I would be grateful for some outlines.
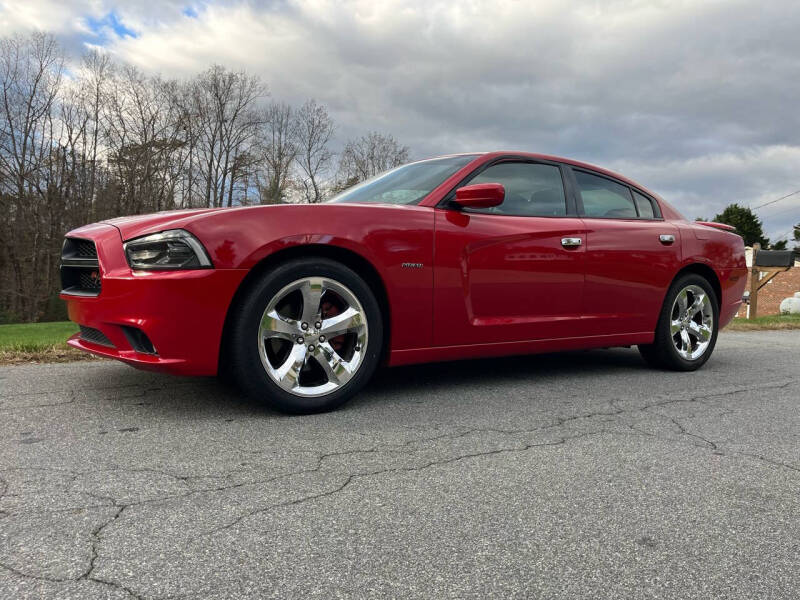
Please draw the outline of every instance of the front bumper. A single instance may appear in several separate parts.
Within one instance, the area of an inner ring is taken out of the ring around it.
[[[96,296],[80,296],[62,293],[60,297],[67,303],[69,318],[80,325],[99,330],[111,344],[101,344],[77,334],[67,341],[70,346],[98,355],[119,360],[138,368],[188,375],[213,375],[217,373],[220,346],[226,313],[235,292],[248,271],[237,269],[207,269],[201,270],[132,272],[127,263],[119,231],[111,225],[95,225],[70,232],[67,236],[92,240],[96,244],[103,290]],[[137,351],[126,333],[126,326],[144,333],[152,343],[155,353]]]

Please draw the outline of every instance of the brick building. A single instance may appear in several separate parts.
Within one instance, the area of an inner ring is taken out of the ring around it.
[[[759,291],[758,300],[758,315],[762,316],[779,314],[779,305],[783,299],[793,296],[795,292],[800,292],[800,262],[796,261],[794,267],[785,273],[781,273],[768,283]],[[752,248],[746,247],[746,256],[748,269],[752,264]],[[747,308],[744,304],[736,317],[745,317]],[[748,280],[746,290],[750,291],[750,276],[748,271]]]

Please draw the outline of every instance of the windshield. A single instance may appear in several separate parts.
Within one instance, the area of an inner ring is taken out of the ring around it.
[[[461,168],[478,156],[473,154],[447,157],[428,160],[407,164],[382,173],[350,188],[333,197],[329,202],[334,203],[352,202],[357,203],[414,204],[421,200],[434,189]]]

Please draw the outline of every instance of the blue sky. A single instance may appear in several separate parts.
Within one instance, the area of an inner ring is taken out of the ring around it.
[[[169,76],[185,77],[218,63],[260,74],[275,99],[298,104],[311,96],[326,104],[337,123],[336,143],[371,130],[387,131],[412,148],[414,158],[450,152],[498,149],[517,149],[564,155],[610,167],[644,183],[674,203],[688,216],[712,217],[731,201],[753,207],[800,188],[800,116],[796,107],[800,92],[800,37],[796,32],[800,3],[790,0],[763,2],[736,0],[539,0],[535,2],[474,0],[470,2],[389,0],[303,0],[203,2],[0,0],[0,35],[37,28],[56,33],[75,58],[89,46],[100,46],[122,61]],[[779,236],[800,220],[800,193],[758,211],[770,236]]]
[[[107,44],[110,40],[107,32],[111,31],[116,37],[121,38],[131,37],[135,39],[139,35],[123,23],[117,13],[112,10],[100,18],[91,15],[85,16],[85,21],[91,33],[91,36],[84,36],[84,38],[91,43],[96,43]]]

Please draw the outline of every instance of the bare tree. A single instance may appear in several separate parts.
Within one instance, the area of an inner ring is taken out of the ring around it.
[[[81,80],[81,100],[88,117],[85,133],[87,137],[85,145],[89,167],[89,183],[87,200],[90,206],[89,220],[95,220],[95,196],[97,180],[99,140],[101,132],[101,114],[108,81],[112,75],[113,66],[109,55],[93,49],[83,57],[83,69]]]
[[[338,180],[348,186],[362,181],[389,169],[406,163],[409,159],[409,148],[399,144],[391,134],[383,134],[376,132],[371,132],[360,138],[348,141],[345,146],[340,158]]]
[[[244,178],[247,170],[256,163],[250,148],[264,119],[257,107],[258,101],[267,95],[266,89],[257,76],[250,76],[243,72],[232,72],[217,64],[198,77],[193,86],[194,105],[191,114],[198,122],[199,133],[197,147],[199,155],[198,167],[205,182],[205,196],[209,206],[232,206],[235,186]]]
[[[18,35],[0,40],[0,100],[2,107],[0,118],[0,209],[2,213],[0,263],[5,276],[2,295],[5,311],[32,321],[39,317],[52,290],[52,281],[56,274],[56,266],[52,251],[53,212],[60,213],[48,205],[52,168],[58,164],[53,161],[55,138],[54,104],[61,84],[64,60],[63,51],[52,36],[40,32],[23,36]]]
[[[265,125],[259,152],[262,162],[261,172],[263,179],[259,186],[260,204],[276,204],[285,201],[291,170],[298,153],[297,143],[293,134],[293,122],[294,114],[292,108],[288,104],[272,102],[265,111]]]
[[[324,106],[311,99],[306,102],[298,111],[295,119],[294,134],[297,146],[297,154],[296,161],[300,168],[301,174],[299,181],[300,186],[303,190],[306,201],[314,203],[320,202],[323,198],[321,179],[329,167],[333,156],[329,146],[334,130],[333,122]]]
[[[42,33],[34,33],[27,36],[14,36],[0,41],[0,73],[2,77],[2,98],[3,108],[1,136],[3,145],[0,155],[4,175],[14,183],[19,198],[39,187],[35,177],[41,164],[42,143],[48,135],[47,125],[61,82],[64,60],[63,52],[53,37]]]
[[[85,108],[79,86],[67,86],[57,110],[59,134],[54,139],[55,146],[51,159],[48,187],[48,202],[54,222],[62,223],[73,218],[84,222],[91,220],[91,197],[87,184],[90,180],[87,159],[87,144],[89,140],[87,133],[90,126],[90,114]],[[53,211],[63,211],[62,215],[56,215]],[[57,229],[53,234],[58,235]]]
[[[147,76],[134,67],[125,66],[113,81],[107,100],[107,105],[104,112],[105,142],[108,148],[108,161],[116,176],[121,190],[117,208],[118,214],[134,214],[149,210],[162,210],[174,207],[175,189],[180,170],[175,161],[183,142],[179,125],[178,109],[174,102],[174,82],[165,81],[157,76]]]

